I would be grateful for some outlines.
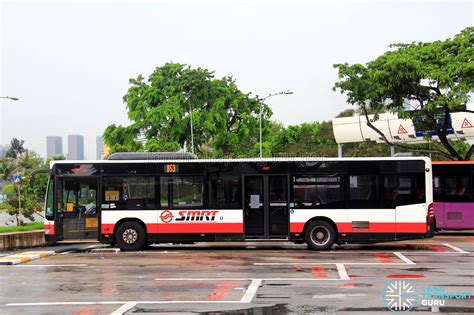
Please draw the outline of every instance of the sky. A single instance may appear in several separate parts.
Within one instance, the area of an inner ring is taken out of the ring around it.
[[[45,157],[46,153],[46,135],[63,136],[63,151],[67,154],[67,134],[84,134],[86,158],[95,159],[95,138],[110,124],[128,125],[127,113],[122,98],[127,92],[128,80],[141,74],[146,77],[157,67],[171,61],[214,70],[216,77],[232,75],[242,91],[263,96],[276,92],[290,90],[295,94],[268,98],[267,103],[273,108],[273,119],[288,125],[331,119],[344,109],[350,108],[344,95],[332,91],[332,87],[337,80],[337,72],[332,65],[336,63],[365,63],[385,52],[391,43],[441,40],[451,37],[466,27],[473,25],[473,1],[419,1],[293,0],[289,1],[267,0],[214,1],[150,0],[40,1],[0,0],[0,96],[19,97],[19,102],[0,98],[0,144],[7,144],[13,136],[25,140],[25,146]]]

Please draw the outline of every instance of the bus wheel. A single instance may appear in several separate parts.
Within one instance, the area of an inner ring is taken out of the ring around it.
[[[315,221],[308,226],[305,231],[305,240],[309,248],[313,250],[326,250],[330,249],[335,242],[336,238],[336,233],[332,225],[324,221]]]
[[[139,250],[143,248],[146,242],[146,233],[143,227],[138,223],[133,221],[129,221],[121,224],[118,228],[116,234],[116,242],[120,249],[124,251],[135,251]]]

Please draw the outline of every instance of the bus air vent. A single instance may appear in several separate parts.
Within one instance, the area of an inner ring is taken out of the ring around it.
[[[369,230],[369,221],[352,221],[352,230]]]

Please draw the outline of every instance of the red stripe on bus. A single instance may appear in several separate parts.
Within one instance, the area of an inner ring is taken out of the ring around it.
[[[243,233],[243,223],[182,223],[176,224],[147,224],[147,228],[149,233],[169,233],[167,234],[176,233]]]
[[[352,230],[352,222],[346,222],[344,223],[336,223],[337,228],[339,233],[426,233],[426,223],[407,223],[403,222],[399,223],[383,222],[384,223],[369,222],[369,229],[362,229]],[[305,223],[290,223],[290,233],[302,233]]]
[[[45,234],[48,235],[54,235],[55,233],[54,224],[45,224],[44,226]],[[47,230],[49,231],[46,231]]]
[[[161,224],[151,223],[146,225],[147,233],[157,234],[162,233],[164,234],[181,233],[243,233],[243,223],[185,223]],[[109,234],[113,233],[114,229],[114,224],[101,224],[101,234]]]

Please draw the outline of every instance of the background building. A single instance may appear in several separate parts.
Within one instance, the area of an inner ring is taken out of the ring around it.
[[[84,137],[81,135],[68,135],[68,148],[67,159],[70,160],[84,160]]]
[[[62,137],[58,136],[47,136],[46,139],[47,152],[46,157],[49,158],[63,156],[63,148]]]
[[[0,145],[0,158],[5,158],[7,152],[9,147],[7,145],[5,146]]]
[[[96,158],[97,160],[101,160],[103,158],[104,152],[104,143],[102,138],[100,137],[102,136],[96,136]]]

